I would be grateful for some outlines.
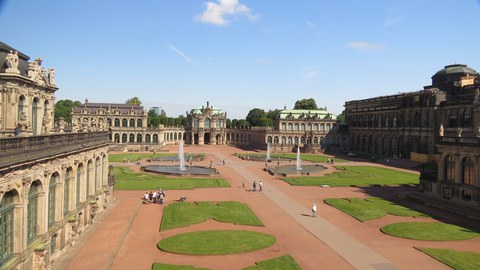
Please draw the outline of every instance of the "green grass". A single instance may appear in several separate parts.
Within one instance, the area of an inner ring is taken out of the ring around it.
[[[245,204],[239,202],[229,201],[216,203],[212,202],[201,202],[193,203],[181,202],[172,204],[165,207],[164,209],[161,226],[161,230],[168,230],[173,228],[184,227],[194,224],[200,223],[212,218],[220,222],[257,226],[263,226],[262,223],[250,208]]]
[[[163,175],[142,173],[135,173],[127,167],[114,167],[115,183],[115,188],[118,190],[151,190],[161,188],[167,190],[179,190],[200,188],[223,187],[230,187],[229,183],[224,178],[183,178],[185,177],[177,178],[167,177]]]
[[[480,269],[480,253],[470,252],[464,252],[445,249],[421,248],[417,248],[421,251],[443,263],[454,269],[459,270],[463,270]]]
[[[157,154],[149,153],[123,153],[119,154],[109,154],[108,158],[109,162],[123,162],[123,160],[129,160],[133,162],[137,161],[137,159],[143,160],[144,159],[156,157],[173,156],[178,156],[178,154],[172,153],[155,153]]]
[[[321,162],[325,163],[328,159],[333,158],[331,157],[314,154],[301,154],[301,160],[305,161],[316,162]],[[284,158],[288,158],[296,161],[297,155],[296,153],[288,153],[280,154],[276,153],[270,155],[272,163],[273,162],[275,162],[278,157]],[[266,154],[256,153],[251,153],[249,154],[237,154],[237,156],[244,156],[242,157],[251,156],[266,156]],[[349,162],[346,160],[335,157],[333,157],[334,163],[335,162]]]
[[[364,221],[376,219],[380,218],[389,214],[399,216],[422,217],[429,217],[426,215],[421,213],[380,198],[374,197],[370,197],[365,199],[359,198],[345,198],[339,199],[333,198],[324,200],[326,203],[342,211],[363,222]]]
[[[259,232],[238,230],[214,230],[212,231],[198,231],[175,235],[164,239],[157,243],[157,247],[162,250],[168,252],[180,254],[197,255],[220,255],[240,253],[258,250],[268,247],[274,244],[276,240],[273,236]]]
[[[386,186],[397,185],[404,185],[406,184],[411,185],[419,183],[419,176],[416,174],[379,167],[367,166],[336,166],[337,169],[342,171],[335,172],[324,176],[291,177],[283,178],[283,180],[294,186],[316,186],[320,185],[341,186],[355,186],[360,187],[376,185],[382,185]]]
[[[157,263],[153,263],[152,266],[152,270],[211,270],[207,268],[196,268],[192,266],[188,265],[176,265]]]
[[[449,224],[434,222],[404,222],[400,223],[396,223],[385,226],[381,228],[381,231],[390,235],[409,239],[433,241],[450,241],[470,239],[480,236],[478,232],[473,231],[459,226]]]
[[[295,261],[290,255],[285,255],[283,256],[258,262],[256,262],[256,265],[241,269],[244,270],[301,270],[301,269]]]

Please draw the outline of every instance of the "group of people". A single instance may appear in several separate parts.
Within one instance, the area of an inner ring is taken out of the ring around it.
[[[260,180],[258,183],[258,185],[259,191],[263,191],[263,182]],[[257,183],[254,179],[252,186],[253,184],[253,191],[256,191],[257,189]]]
[[[334,163],[334,162],[333,158],[329,158],[328,160],[327,158],[327,164],[329,164],[333,165]]]
[[[155,191],[145,192],[143,199],[143,203],[146,204],[152,203],[157,204],[162,204],[164,203],[165,193],[162,189],[157,190],[159,191]]]

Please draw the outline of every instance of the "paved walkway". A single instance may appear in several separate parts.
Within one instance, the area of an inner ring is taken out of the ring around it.
[[[385,258],[354,239],[321,217],[312,218],[311,213],[311,209],[308,209],[286,194],[268,183],[269,182],[245,169],[248,163],[242,162],[235,162],[220,153],[214,155],[221,160],[226,160],[226,165],[232,168],[250,184],[256,179],[257,183],[260,179],[264,183],[263,194],[269,198],[313,235],[326,244],[347,262],[357,269],[388,270],[393,270],[400,269]]]

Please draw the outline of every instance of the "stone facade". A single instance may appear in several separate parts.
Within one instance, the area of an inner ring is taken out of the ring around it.
[[[438,170],[422,172],[420,187],[423,191],[433,195],[475,205],[480,205],[480,92],[480,74],[466,65],[455,64],[447,66],[432,76],[432,84],[419,91],[346,102],[345,108],[349,134],[349,150],[382,155],[388,157],[404,157],[420,162],[432,162],[437,165]]]
[[[219,109],[209,105],[209,101],[207,105],[187,111],[185,134],[185,142],[188,144],[195,144],[199,145],[208,144],[216,144],[221,145],[226,144],[226,113]]]
[[[273,128],[264,128],[254,127],[247,129],[227,129],[227,144],[248,148],[266,149],[267,142],[269,143],[271,152],[293,152],[299,145],[303,152],[315,153],[324,151],[328,147],[337,147],[342,146],[346,147],[347,143],[347,137],[337,131],[337,116],[323,109],[317,110],[290,110],[284,109],[277,114],[275,119]]]
[[[53,68],[48,70],[40,67],[41,58],[28,63],[29,57],[0,42],[0,62],[2,66],[0,73],[0,237],[0,269],[50,269],[52,262],[74,243],[80,233],[95,220],[95,215],[103,210],[113,198],[113,176],[109,175],[108,154],[108,132],[59,133],[53,122],[54,94],[58,89],[55,85]]]
[[[111,146],[117,150],[138,151],[153,151],[160,150],[165,144],[178,144],[184,137],[185,131],[183,127],[166,127],[162,125],[159,128],[147,127],[147,113],[141,106],[133,105],[110,103],[90,103],[86,100],[85,103],[75,108],[72,113],[72,132],[80,132],[100,130],[110,130],[110,139],[114,144]]]

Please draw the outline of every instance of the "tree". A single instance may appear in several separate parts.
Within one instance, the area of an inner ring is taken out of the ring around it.
[[[55,103],[54,108],[54,121],[57,122],[61,116],[62,118],[63,116],[64,120],[68,123],[71,123],[72,119],[71,112],[72,114],[72,109],[81,105],[80,101],[74,101],[67,99],[63,100],[60,100]]]
[[[264,110],[257,108],[253,108],[255,109],[250,110],[245,120],[249,123],[250,126],[261,126],[262,122],[261,120],[262,118],[266,118],[266,114]]]
[[[343,110],[341,114],[337,116],[337,120],[338,119],[340,123],[345,123],[345,110]]]
[[[158,127],[158,126],[160,122],[159,115],[154,111],[156,110],[150,109],[147,113],[147,126],[149,126]]]
[[[304,99],[296,101],[294,108],[295,109],[312,110],[318,110],[317,104],[313,98],[308,98],[310,99]]]
[[[247,122],[245,119],[240,119],[239,121],[238,119],[237,127],[240,128],[245,128],[249,126],[248,120]]]
[[[130,105],[134,105],[141,106],[142,103],[138,97],[133,97],[129,99],[126,102],[126,104]]]

